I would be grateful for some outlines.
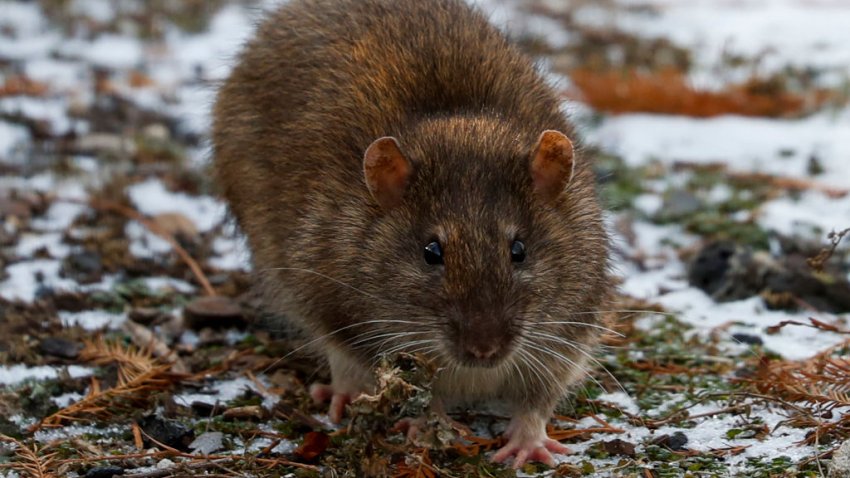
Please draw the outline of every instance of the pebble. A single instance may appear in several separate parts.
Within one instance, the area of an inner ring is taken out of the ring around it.
[[[39,347],[40,351],[44,354],[56,357],[71,359],[77,358],[82,347],[81,344],[61,338],[51,337],[47,337],[40,342]]]
[[[202,455],[209,455],[224,448],[224,434],[220,432],[208,432],[199,436],[189,445],[189,449],[195,454]]]
[[[181,450],[188,450],[188,445],[194,440],[194,432],[189,428],[180,422],[161,418],[155,415],[149,415],[141,421],[140,426],[144,432],[154,440],[167,446]]]
[[[828,478],[850,478],[850,440],[846,440],[834,453],[829,467]]]

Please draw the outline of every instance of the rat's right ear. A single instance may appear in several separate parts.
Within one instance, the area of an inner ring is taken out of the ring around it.
[[[545,202],[552,202],[561,194],[572,179],[574,172],[574,151],[572,143],[567,136],[558,131],[548,130],[542,133],[538,140],[538,144],[531,156],[529,167],[533,182],[535,194]]]
[[[373,142],[367,149],[364,158],[364,175],[367,187],[373,197],[383,209],[388,210],[399,204],[404,194],[413,171],[412,165],[401,151],[398,141],[392,137],[382,137]]]

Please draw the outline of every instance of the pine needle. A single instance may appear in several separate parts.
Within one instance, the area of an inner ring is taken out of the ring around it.
[[[31,448],[18,440],[8,436],[0,434],[0,441],[15,444],[15,459],[7,466],[22,475],[29,478],[56,478],[59,476],[53,471],[57,464],[55,459],[57,454],[56,452],[39,456],[39,449],[37,443],[33,443]]]
[[[104,390],[97,378],[92,378],[88,393],[83,399],[68,406],[47,417],[29,429],[33,432],[43,427],[53,427],[80,420],[107,420],[115,416],[148,407],[157,392],[170,389],[181,376],[170,371],[172,365],[158,362],[149,351],[128,346],[115,342],[111,343],[99,338],[85,344],[81,357],[88,362],[98,365],[106,365],[113,364],[117,366],[117,383],[115,387]]]

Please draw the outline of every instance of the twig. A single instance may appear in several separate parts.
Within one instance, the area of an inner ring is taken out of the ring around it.
[[[200,266],[172,235],[163,229],[157,224],[149,219],[139,212],[131,208],[116,202],[102,199],[92,199],[88,201],[66,198],[56,197],[56,201],[85,205],[99,211],[116,213],[138,222],[151,232],[169,243],[175,252],[190,269],[204,290],[207,296],[216,296],[216,293]]]
[[[814,257],[807,259],[807,263],[814,271],[821,272],[827,260],[831,258],[843,238],[850,232],[850,228],[847,228],[839,232],[833,231],[828,234],[827,237],[830,241],[830,245],[823,249]]]

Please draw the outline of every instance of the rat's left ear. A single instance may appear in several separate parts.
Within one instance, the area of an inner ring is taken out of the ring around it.
[[[562,133],[551,129],[543,132],[539,138],[537,146],[531,155],[530,164],[530,172],[532,177],[535,194],[545,202],[550,202],[554,200],[562,193],[573,177],[574,171],[574,151],[572,142]]]
[[[400,203],[404,194],[413,171],[412,165],[402,152],[397,140],[392,137],[382,137],[373,142],[365,152],[363,165],[366,184],[372,196],[384,210],[389,210]]]

